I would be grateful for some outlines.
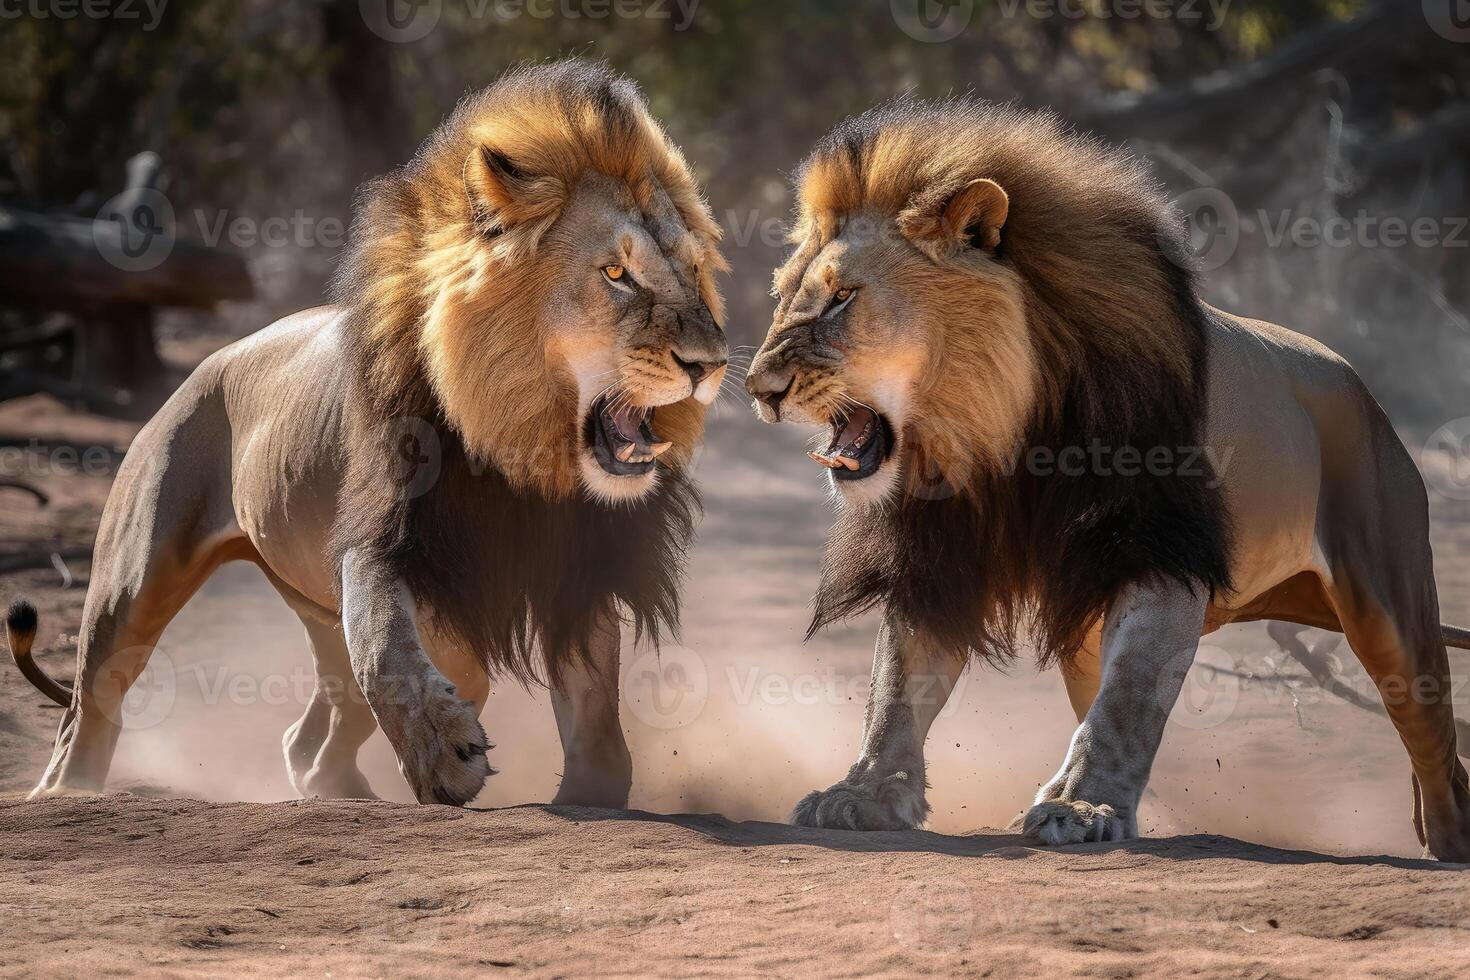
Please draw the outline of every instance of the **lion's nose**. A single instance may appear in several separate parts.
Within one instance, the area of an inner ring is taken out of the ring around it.
[[[793,386],[794,372],[789,370],[781,371],[768,371],[751,372],[747,378],[746,385],[747,391],[756,399],[769,408],[779,420],[780,405]]]
[[[677,364],[688,374],[692,385],[696,388],[707,378],[726,365],[727,360],[723,359],[716,361],[687,361],[674,352],[673,357]]]

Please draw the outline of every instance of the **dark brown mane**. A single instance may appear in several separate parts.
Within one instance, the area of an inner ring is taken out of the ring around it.
[[[506,673],[524,682],[557,681],[563,668],[583,657],[599,613],[615,602],[639,635],[657,643],[663,634],[677,634],[681,578],[699,507],[696,490],[682,471],[663,472],[656,488],[634,503],[610,507],[580,494],[563,500],[513,488],[496,468],[475,462],[427,397],[397,419],[369,423],[356,434],[352,475],[335,530],[336,549],[363,548],[398,571],[434,630],[481,658],[491,673]]]
[[[801,170],[804,217],[877,205],[897,213],[918,195],[951,193],[979,176],[996,180],[1011,197],[1000,257],[1025,284],[1027,326],[1036,348],[1043,388],[1024,440],[1006,467],[958,465],[953,447],[918,446],[904,459],[906,493],[892,508],[844,508],[829,539],[811,631],[881,603],[958,654],[1013,658],[1023,632],[1032,631],[1043,663],[1072,656],[1113,599],[1129,584],[1167,578],[1215,593],[1229,590],[1230,522],[1215,474],[1203,456],[1186,466],[1188,454],[1203,447],[1209,316],[1197,297],[1180,221],[1148,175],[1129,156],[1064,131],[1054,118],[966,100],[936,104],[902,100],[844,124],[821,144]],[[1173,454],[1172,472],[1121,475],[1109,467],[1037,467],[1035,451],[1107,450],[1164,448]],[[954,323],[946,329],[982,331],[985,324]],[[965,474],[958,487],[945,482],[954,473]]]

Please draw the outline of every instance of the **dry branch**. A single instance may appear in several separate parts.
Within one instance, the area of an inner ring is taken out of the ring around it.
[[[59,556],[63,561],[76,560],[90,560],[93,550],[89,547],[71,547],[16,555],[0,556],[0,575],[19,571],[54,567],[53,556]]]
[[[8,489],[17,490],[29,494],[35,498],[39,506],[43,508],[49,506],[49,497],[42,491],[28,483],[11,479],[0,479],[0,489]]]
[[[1366,47],[1392,44],[1425,26],[1417,3],[1387,1],[1373,4],[1352,20],[1335,22],[1292,39],[1266,57],[1239,67],[1212,72],[1177,87],[1142,93],[1117,93],[1092,102],[1071,113],[1078,126],[1105,134],[1147,138],[1173,138],[1232,113],[1257,110],[1280,97],[1282,85],[1328,66],[1339,64]]]
[[[1268,624],[1268,633],[1281,649],[1304,667],[1319,686],[1350,704],[1385,718],[1389,715],[1381,701],[1367,696],[1342,679],[1335,671],[1327,656],[1330,651],[1310,648],[1299,637],[1308,627],[1273,621]],[[1457,718],[1455,722],[1459,755],[1470,760],[1470,724]]]

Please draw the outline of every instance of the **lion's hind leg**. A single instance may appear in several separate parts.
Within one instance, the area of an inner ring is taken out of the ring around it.
[[[1420,840],[1435,857],[1449,862],[1470,862],[1470,778],[1458,757],[1452,676],[1442,628],[1430,546],[1427,492],[1412,461],[1399,445],[1381,459],[1375,458],[1366,472],[1334,489],[1321,542],[1333,574],[1329,590],[1346,638],[1373,681],[1409,755],[1417,788],[1414,819]]]
[[[1459,758],[1448,657],[1439,630],[1437,603],[1431,588],[1429,596],[1382,604],[1361,594],[1353,597],[1343,617],[1347,639],[1373,681],[1410,757],[1414,786],[1414,825],[1421,843],[1439,860],[1461,863],[1470,861],[1470,778]]]
[[[125,535],[120,550],[99,551],[79,636],[78,675],[72,702],[62,721],[50,762],[32,797],[102,792],[120,733],[127,724],[145,718],[153,723],[158,701],[132,706],[124,700],[147,666],[164,629],[208,577],[224,561],[245,555],[235,553],[249,547],[241,538],[226,536],[179,549],[172,547],[145,555],[129,553]]]
[[[230,471],[220,458],[221,446],[229,446],[228,427],[206,374],[197,373],[138,435],[118,472],[102,516],[78,641],[78,669],[70,707],[65,714],[51,761],[32,796],[101,792],[104,785],[120,732],[127,722],[154,721],[163,701],[150,698],[146,706],[123,700],[145,669],[165,628],[214,570],[225,561],[259,558],[236,521],[229,485]]]
[[[305,615],[301,616],[316,668],[315,688],[304,714],[284,733],[283,746],[291,785],[300,796],[328,799],[378,799],[357,764],[358,751],[377,728],[376,721],[352,674],[345,639],[340,628]]]

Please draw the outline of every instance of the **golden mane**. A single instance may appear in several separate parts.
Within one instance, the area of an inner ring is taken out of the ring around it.
[[[1188,451],[1201,445],[1208,352],[1206,310],[1198,299],[1181,222],[1146,169],[1128,154],[1066,130],[1055,116],[964,99],[933,103],[903,99],[846,121],[822,141],[799,170],[796,239],[806,251],[837,234],[844,220],[859,215],[914,240],[958,193],[982,178],[998,183],[1009,199],[992,266],[960,280],[936,266],[935,283],[943,282],[944,356],[915,403],[918,436],[904,465],[907,491],[895,508],[844,508],[830,538],[812,629],[882,602],[956,651],[1004,658],[1014,653],[1019,630],[1031,626],[1043,661],[1071,656],[1113,597],[1130,583],[1157,576],[1216,591],[1229,589],[1230,518],[1213,473],[1122,476],[1089,470],[1074,475],[1032,471],[1027,454],[1087,451],[1093,446]],[[999,295],[1001,281],[1019,300],[1035,355],[1035,384],[1019,384],[998,370],[986,314],[1018,307]],[[992,446],[997,389],[1030,399],[1015,446]],[[949,489],[926,483],[937,472]],[[970,229],[940,229],[964,237]]]
[[[359,195],[350,246],[333,288],[337,301],[351,310],[350,328],[367,390],[384,413],[394,416],[419,399],[406,397],[427,380],[437,405],[474,455],[497,467],[513,485],[560,498],[576,494],[576,394],[570,378],[547,353],[548,329],[537,308],[558,268],[536,252],[582,176],[596,171],[623,183],[648,211],[666,196],[689,232],[701,257],[702,292],[717,322],[724,315],[714,277],[727,267],[717,248],[721,234],[680,151],[650,114],[636,84],[600,63],[566,60],[516,67],[483,91],[466,97],[406,166],[367,184]],[[702,432],[703,408],[692,401],[659,409],[658,431],[678,447],[666,460],[675,466],[689,457]],[[483,202],[466,163],[480,153],[491,154],[521,177],[515,198]]]
[[[794,239],[829,238],[842,217],[866,212],[893,219],[899,228],[930,220],[952,196],[978,178],[992,179],[1008,193],[1011,204],[1002,235],[1003,257],[1022,281],[1028,327],[1045,369],[1034,393],[1038,413],[1060,412],[1069,378],[1086,364],[1088,348],[1127,350],[1143,370],[1181,381],[1192,376],[1194,341],[1183,335],[1178,299],[1182,280],[1189,282],[1181,224],[1146,167],[1123,151],[1069,132],[1055,115],[960,98],[937,103],[901,99],[844,122],[821,142],[798,171],[799,207]],[[990,402],[973,389],[987,377],[975,361],[985,356],[984,344],[969,344],[973,356],[950,357],[934,390],[945,400],[946,425],[960,429],[948,445],[986,449],[989,420],[963,416],[963,405],[984,409]],[[940,470],[964,472],[966,461],[940,459]]]

